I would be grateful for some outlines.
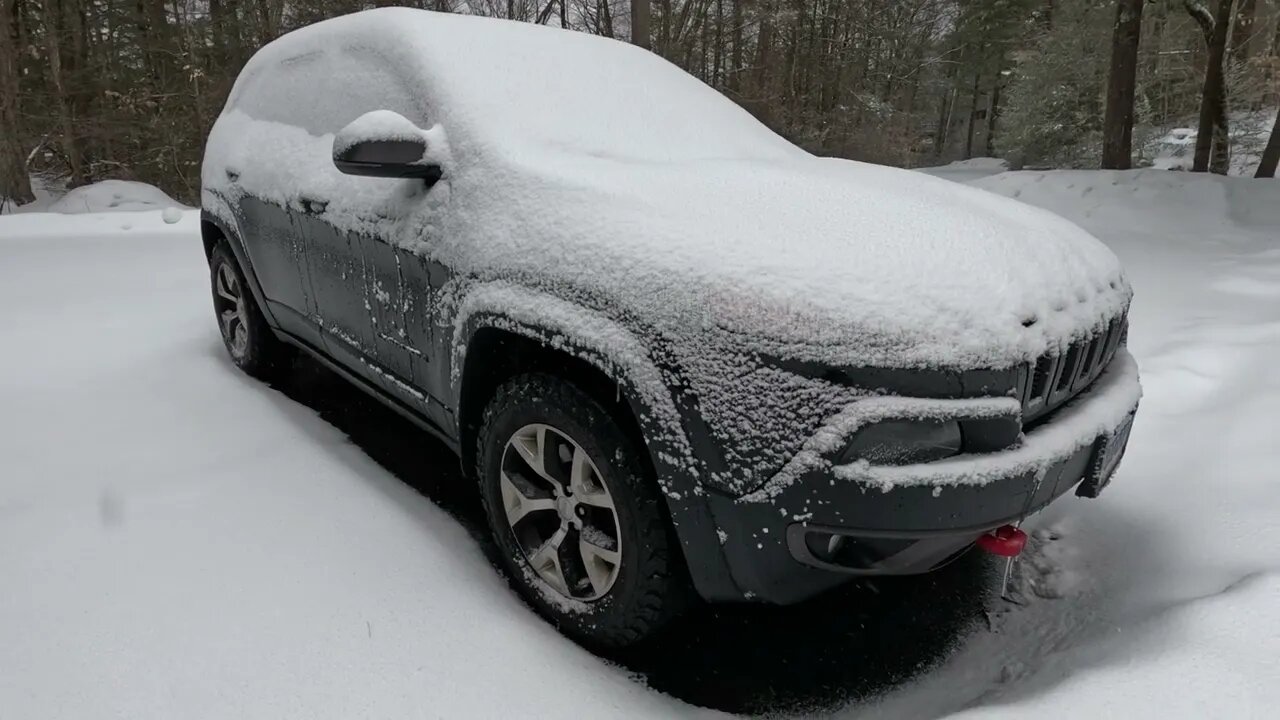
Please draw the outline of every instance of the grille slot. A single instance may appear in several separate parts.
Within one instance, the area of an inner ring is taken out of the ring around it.
[[[1026,365],[1026,378],[1022,388],[1022,405],[1024,426],[1052,411],[1089,386],[1113,359],[1127,328],[1127,318],[1123,315],[1109,323],[1106,329],[1092,336],[1075,341],[1061,354],[1047,354]]]
[[[1029,383],[1030,393],[1024,405],[1032,404],[1037,406],[1046,402],[1051,379],[1056,358],[1046,355],[1038,359],[1034,365],[1032,372],[1031,382]]]

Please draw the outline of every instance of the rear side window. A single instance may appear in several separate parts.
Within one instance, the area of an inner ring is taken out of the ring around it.
[[[246,80],[227,108],[237,109],[258,120],[277,122],[305,129],[312,135],[333,134],[364,113],[377,109],[393,110],[425,128],[427,119],[422,100],[404,78],[375,51],[356,47],[316,51],[298,55],[270,67],[261,69]]]

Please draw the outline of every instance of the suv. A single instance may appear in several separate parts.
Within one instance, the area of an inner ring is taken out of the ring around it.
[[[593,646],[623,646],[651,633],[693,600],[795,603],[856,576],[925,573],[1067,493],[1097,495],[1120,459],[1140,393],[1136,365],[1124,347],[1130,290],[1114,254],[1085,232],[1051,213],[914,172],[807,155],[691,76],[646,51],[612,40],[527,24],[394,8],[353,14],[290,33],[258,51],[241,73],[209,138],[202,171],[202,231],[221,333],[234,364],[260,378],[282,371],[296,350],[312,356],[448,444],[478,484],[506,574],[514,588],[566,633]]]

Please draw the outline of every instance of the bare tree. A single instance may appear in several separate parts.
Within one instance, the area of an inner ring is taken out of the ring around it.
[[[1227,113],[1227,93],[1224,70],[1225,52],[1233,0],[1218,0],[1217,10],[1213,14],[1200,0],[1184,0],[1184,7],[1201,28],[1209,53],[1203,86],[1198,130],[1193,165],[1193,172],[1211,171],[1218,174],[1226,174],[1229,166],[1229,139]]]
[[[1280,113],[1279,112],[1273,125],[1268,142],[1262,154],[1256,173],[1254,178],[1274,178],[1277,170],[1277,166],[1280,162]]]
[[[34,200],[25,163],[26,154],[22,142],[23,135],[17,106],[19,95],[18,61],[19,49],[17,26],[17,0],[0,0],[0,64],[0,202],[7,200],[21,204]]]
[[[1184,22],[1168,23],[1166,8],[1143,10],[1138,0],[1120,0],[1118,9],[1097,0],[471,0],[150,0],[1,0],[7,13],[0,39],[0,178],[8,195],[26,198],[17,166],[77,182],[113,176],[151,183],[188,202],[196,199],[203,140],[245,61],[256,48],[295,28],[372,5],[399,4],[551,24],[610,37],[631,38],[729,96],[781,135],[813,153],[891,164],[920,165],[982,153],[1058,167],[1097,167],[1104,147],[1107,167],[1127,167],[1138,125],[1173,126],[1200,109],[1204,67],[1218,27],[1229,35],[1230,61],[1211,99],[1231,87],[1232,101],[1263,106],[1276,103],[1271,37],[1280,29],[1275,17],[1279,0],[1238,0],[1234,34],[1219,21],[1210,0],[1182,0],[1169,4],[1180,14],[1184,5],[1212,31],[1204,40]],[[1203,136],[1225,138],[1225,99],[1210,108],[1214,122]],[[1225,168],[1226,140],[1211,146],[1209,165]],[[42,151],[28,158],[36,139]]]
[[[1103,124],[1103,145],[1101,167],[1105,169],[1130,169],[1132,161],[1132,137],[1137,69],[1143,4],[1144,0],[1118,0],[1112,43],[1111,59],[1108,80],[1106,109]]]
[[[651,48],[650,19],[650,0],[631,0],[631,40],[633,44],[646,49]]]
[[[1257,15],[1257,0],[1240,0],[1231,32],[1230,51],[1234,62],[1248,62],[1254,34]]]

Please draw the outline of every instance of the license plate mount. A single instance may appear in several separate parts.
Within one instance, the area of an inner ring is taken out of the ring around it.
[[[1110,483],[1117,467],[1124,456],[1132,427],[1134,415],[1132,411],[1123,422],[1110,434],[1100,437],[1096,443],[1087,475],[1077,488],[1076,495],[1082,497],[1097,498]]]

